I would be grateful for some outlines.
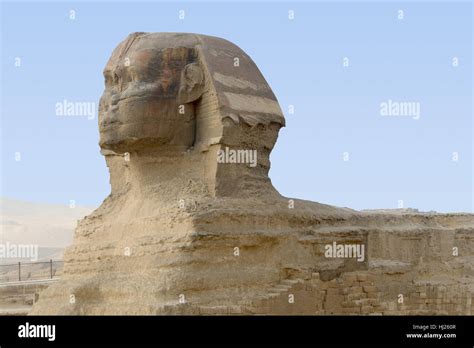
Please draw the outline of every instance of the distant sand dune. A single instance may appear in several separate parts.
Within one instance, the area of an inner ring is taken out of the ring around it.
[[[73,235],[77,222],[92,211],[93,207],[78,206],[71,208],[67,205],[58,205],[28,202],[4,198],[0,198],[0,243],[29,244],[34,244],[39,246],[39,255],[40,259],[51,258],[55,259],[62,258],[62,253],[64,248],[72,243]],[[17,260],[0,260],[0,263],[6,263]]]

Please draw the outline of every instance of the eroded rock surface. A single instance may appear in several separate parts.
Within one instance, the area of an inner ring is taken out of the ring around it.
[[[60,281],[42,292],[31,314],[438,314],[471,314],[474,282],[474,216],[469,214],[439,214],[404,211],[361,212],[281,196],[272,185],[268,175],[270,165],[269,156],[285,120],[274,94],[255,64],[241,49],[226,40],[202,35],[170,33],[133,33],[115,49],[104,71],[106,87],[100,103],[100,145],[110,172],[111,192],[100,207],[78,224],[73,245],[66,250],[64,275]],[[328,255],[328,247],[364,246],[363,257]]]

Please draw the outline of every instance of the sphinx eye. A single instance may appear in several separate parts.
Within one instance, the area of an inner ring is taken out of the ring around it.
[[[120,76],[116,73],[114,73],[113,78],[113,82],[116,84],[120,82]]]

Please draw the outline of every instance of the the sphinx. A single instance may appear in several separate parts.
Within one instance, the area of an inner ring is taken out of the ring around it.
[[[226,40],[202,35],[171,33],[135,33],[128,36],[114,51],[104,71],[106,88],[100,102],[99,119],[100,145],[110,172],[111,193],[96,211],[78,223],[73,245],[66,250],[64,277],[40,294],[31,314],[346,314],[378,313],[383,314],[471,314],[474,286],[474,217],[468,214],[424,214],[406,210],[390,212],[361,212],[281,196],[272,185],[268,175],[270,165],[269,156],[285,120],[274,94],[255,64],[241,49]],[[358,250],[357,256],[344,254],[344,250]],[[249,161],[251,154],[256,154],[253,165]]]

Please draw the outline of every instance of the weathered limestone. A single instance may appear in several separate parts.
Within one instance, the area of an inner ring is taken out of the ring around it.
[[[42,292],[31,314],[423,314],[471,314],[474,280],[474,216],[467,214],[428,214],[409,211],[362,212],[283,197],[273,187],[268,176],[270,165],[269,156],[285,120],[276,98],[255,64],[241,49],[225,40],[202,35],[166,33],[134,33],[115,49],[104,71],[106,87],[100,103],[100,145],[110,172],[111,193],[99,208],[78,224],[73,245],[65,253],[64,275],[60,281]],[[218,152],[224,149],[257,151],[256,166],[245,163],[221,163]],[[326,257],[326,245],[364,245],[364,256],[359,263],[354,257]]]

